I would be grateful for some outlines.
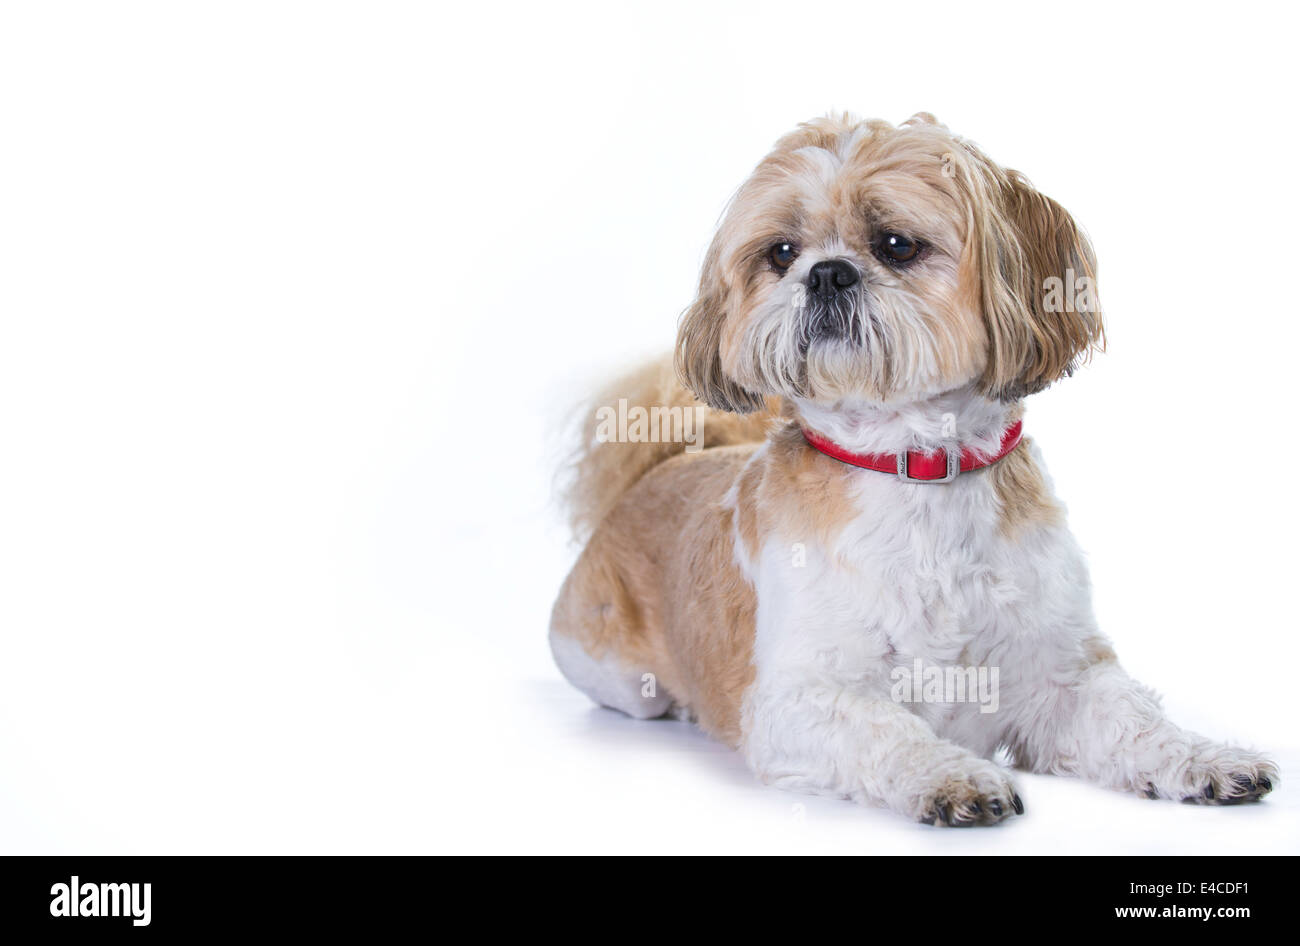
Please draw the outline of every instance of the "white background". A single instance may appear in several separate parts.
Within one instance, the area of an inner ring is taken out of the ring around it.
[[[162,3],[6,4],[0,29],[0,853],[574,851],[829,851],[870,853],[1273,852],[1300,850],[1296,537],[1297,161],[1292,36],[1282,7],[1017,6],[859,3],[618,4]],[[1183,724],[1271,750],[1287,774],[1264,805],[1216,810],[1133,799],[1069,780],[1021,776],[1028,816],[991,831],[936,832],[882,812],[758,787],[736,755],[676,722],[633,722],[589,705],[552,668],[545,640],[550,603],[573,557],[550,499],[558,420],[592,382],[669,346],[724,200],[783,131],[833,107],[898,121],[926,109],[1061,200],[1094,237],[1111,349],[1077,377],[1031,400],[1026,426],[1042,447],[1092,565],[1098,615],[1131,672],[1158,688]]]

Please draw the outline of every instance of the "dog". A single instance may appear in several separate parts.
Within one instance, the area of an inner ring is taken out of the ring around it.
[[[674,358],[642,368],[596,399],[697,416],[702,449],[686,450],[670,437],[609,437],[588,423],[567,496],[583,548],[552,609],[549,644],[563,676],[597,703],[638,718],[685,718],[740,751],[762,782],[882,806],[933,826],[995,825],[1026,810],[1009,770],[994,759],[1001,750],[1018,769],[1077,777],[1145,797],[1218,805],[1257,801],[1278,783],[1277,767],[1260,754],[1189,733],[1164,717],[1157,695],[1124,673],[1092,613],[1087,567],[1022,419],[1024,398],[1069,375],[1105,344],[1091,243],[1063,208],[924,112],[899,125],[836,114],[806,123],[781,139],[732,198],[706,254],[697,297],[681,317]]]

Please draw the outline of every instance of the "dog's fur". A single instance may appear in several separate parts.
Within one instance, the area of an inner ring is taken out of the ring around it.
[[[1103,339],[1096,306],[1049,306],[1044,289],[1052,277],[1085,285],[1096,277],[1092,248],[1067,212],[924,113],[899,126],[835,116],[807,123],[782,139],[735,196],[707,253],[697,299],[682,317],[676,351],[677,385],[668,366],[654,364],[610,392],[645,406],[706,404],[704,451],[684,454],[680,444],[603,443],[589,430],[573,484],[575,523],[588,542],[556,601],[551,626],[552,651],[565,676],[599,703],[645,719],[673,713],[741,750],[760,779],[785,787],[884,804],[916,820],[955,825],[994,823],[1024,810],[1008,771],[991,759],[999,747],[1030,771],[1069,774],[1149,797],[1223,803],[1257,799],[1277,781],[1276,767],[1255,752],[1212,742],[1168,722],[1152,692],[1126,675],[1092,617],[1087,570],[1031,441],[1025,439],[1002,461],[943,484],[920,485],[837,461],[807,446],[801,427],[859,453],[972,448],[993,455],[1007,426],[1021,417],[1021,399],[1070,373]],[[997,667],[998,710],[987,714],[972,702],[899,702],[892,683],[918,659],[928,667]],[[812,266],[828,259],[848,261],[860,281],[831,299],[807,298]],[[881,256],[884,234],[901,234],[923,247],[907,265]],[[774,263],[772,247],[786,242],[798,250],[788,269]]]

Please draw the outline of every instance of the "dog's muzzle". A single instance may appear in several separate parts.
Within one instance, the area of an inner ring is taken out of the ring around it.
[[[820,339],[856,339],[858,335],[858,311],[860,303],[860,275],[856,267],[846,260],[836,259],[819,262],[812,267],[805,282],[807,305],[804,315],[804,334],[809,341]]]

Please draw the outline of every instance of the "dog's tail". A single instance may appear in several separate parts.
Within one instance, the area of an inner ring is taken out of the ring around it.
[[[767,409],[744,415],[711,409],[696,399],[677,379],[670,356],[655,360],[616,380],[584,407],[577,423],[581,439],[565,465],[561,490],[575,539],[583,543],[624,493],[652,468],[678,454],[729,445],[763,441],[778,405],[775,399],[770,400]]]

